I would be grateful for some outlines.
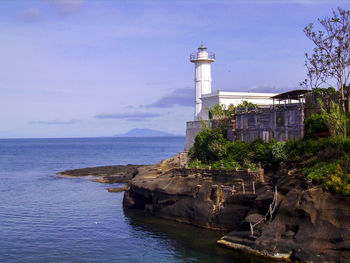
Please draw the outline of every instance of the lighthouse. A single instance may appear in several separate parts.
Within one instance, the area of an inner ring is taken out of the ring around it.
[[[215,61],[215,53],[207,53],[207,48],[202,44],[198,49],[197,53],[192,53],[190,56],[190,61],[195,64],[195,110],[194,119],[195,121],[203,119],[202,103],[201,99],[202,95],[209,94],[211,93],[211,63]]]

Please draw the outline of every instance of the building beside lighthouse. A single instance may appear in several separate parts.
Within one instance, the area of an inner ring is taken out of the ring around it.
[[[238,105],[243,101],[247,101],[256,104],[260,106],[272,104],[272,97],[278,94],[274,93],[263,93],[241,92],[230,92],[218,90],[212,92],[211,82],[212,84],[211,69],[211,65],[215,60],[215,54],[207,51],[207,48],[202,44],[198,49],[197,53],[192,53],[190,56],[190,61],[195,64],[195,106],[194,121],[209,120],[209,115],[208,108],[210,108],[216,104],[223,104],[228,107],[229,104]]]
[[[202,120],[207,121],[209,120],[209,109],[216,104],[224,104],[227,108],[230,104],[237,105],[244,101],[247,101],[258,105],[259,106],[265,106],[273,104],[272,97],[278,94],[274,93],[263,93],[241,92],[230,92],[217,90],[212,92],[211,64],[215,61],[215,54],[207,51],[207,49],[203,44],[199,47],[197,52],[190,55],[190,62],[195,63],[195,103],[194,120],[187,122],[186,129],[186,137],[185,150],[188,151],[193,144],[197,133],[201,131],[202,127]]]

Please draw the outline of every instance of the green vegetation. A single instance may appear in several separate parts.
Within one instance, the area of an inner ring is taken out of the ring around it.
[[[206,127],[203,127],[203,130],[196,136],[194,146],[190,150],[190,154],[192,159],[196,159],[204,163],[208,163],[222,159],[226,156],[227,152],[227,145],[229,142],[226,137],[225,130],[220,128],[214,129],[210,129]]]
[[[325,96],[326,95],[333,95],[337,93],[336,89],[334,87],[322,88],[316,87],[318,88],[313,88],[312,91],[315,95]]]
[[[235,108],[241,109],[243,109],[248,108],[246,109],[251,110],[259,107],[258,106],[258,105],[247,101],[243,101]]]
[[[249,111],[258,107],[258,105],[247,101],[243,101],[235,107],[232,103],[227,107],[223,104],[216,104],[209,108],[207,106],[206,108],[209,112],[210,119],[214,119],[218,120],[228,118],[235,114],[236,109],[243,109],[247,108]]]
[[[350,25],[350,11],[339,8],[333,12],[333,17],[320,18],[321,30],[314,30],[313,23],[303,29],[307,37],[314,43],[315,47],[312,54],[306,54],[307,79],[300,84],[306,87],[311,87],[314,97],[318,100],[311,102],[320,104],[320,109],[318,113],[312,115],[305,120],[305,138],[283,142],[272,141],[268,142],[257,139],[250,143],[238,141],[232,142],[227,139],[224,119],[228,119],[237,109],[246,109],[251,110],[257,108],[257,105],[244,101],[235,108],[226,109],[224,105],[215,105],[209,110],[213,118],[221,120],[220,125],[216,125],[214,129],[205,128],[196,136],[194,145],[190,150],[191,163],[189,167],[199,167],[204,168],[210,166],[215,169],[237,169],[245,168],[256,169],[260,166],[264,168],[277,168],[282,163],[294,165],[301,169],[305,178],[317,186],[327,190],[350,196],[350,102],[349,98],[350,90],[349,86],[350,74],[350,37],[349,33]],[[337,83],[337,90],[333,87],[321,88],[329,83]]]
[[[305,138],[309,139],[311,138],[315,138],[319,136],[322,136],[322,134],[329,134],[329,130],[327,125],[323,117],[320,113],[315,113],[317,114],[313,114],[309,117],[305,119],[304,124],[305,134]]]
[[[225,130],[220,128],[214,129],[205,128],[196,136],[194,145],[190,150],[191,161],[189,167],[192,168],[197,167],[202,168],[223,169],[228,170],[248,168],[252,170],[256,170],[260,166],[264,168],[278,167],[282,162],[298,164],[306,178],[326,190],[332,191],[346,195],[350,195],[350,139],[339,136],[335,136],[319,139],[308,138],[295,140],[290,140],[286,142],[277,142],[274,140],[266,143],[259,138],[250,143],[239,141],[232,142],[227,139]],[[310,119],[317,119],[316,123],[319,127],[320,117],[317,116]],[[318,130],[311,125],[310,130]]]
[[[323,105],[320,99],[319,102],[321,106],[321,116],[329,131],[332,136],[340,136],[344,138],[348,137],[347,136],[347,125],[348,123],[346,114],[342,111],[340,106],[334,102],[333,101],[331,102],[329,110],[326,110],[323,106]]]
[[[236,107],[232,104],[231,104],[226,108],[227,107],[223,104],[216,104],[210,108],[205,108],[209,111],[210,115],[210,120],[211,118],[215,119],[219,119],[231,117],[235,112]]]
[[[232,142],[227,139],[225,130],[218,128],[213,130],[206,127],[196,136],[194,145],[190,150],[190,156],[192,161],[188,167],[196,167],[205,168],[210,165],[213,169],[225,169],[229,170],[237,168],[240,169],[245,168],[249,168],[253,170],[257,169],[260,165],[264,167],[270,166],[274,163],[279,162],[284,155],[281,151],[282,142],[277,143],[274,141],[267,143],[260,139],[256,139],[251,143],[247,143],[239,141]]]
[[[290,152],[288,161],[289,160],[300,163],[303,167],[303,173],[309,180],[325,189],[343,194],[344,195],[350,195],[350,139],[345,139],[341,137],[328,137],[328,138],[317,140],[307,139],[309,140],[300,140],[287,142],[285,150]]]

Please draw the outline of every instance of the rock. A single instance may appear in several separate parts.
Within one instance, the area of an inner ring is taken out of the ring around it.
[[[350,254],[350,199],[341,195],[323,191],[322,189],[309,189],[304,191],[296,190],[291,190],[283,199],[279,207],[275,217],[272,221],[263,226],[262,234],[255,243],[255,247],[261,250],[270,247],[275,247],[281,250],[286,250],[293,251],[293,258],[300,261],[321,262],[349,262]]]
[[[259,214],[251,214],[249,215],[245,218],[245,220],[246,222],[251,224],[255,224],[264,219],[264,216]]]
[[[123,203],[125,209],[140,209],[157,216],[191,224],[205,228],[230,230],[236,227],[246,216],[250,208],[254,207],[254,200],[257,196],[253,194],[240,194],[230,195],[226,198],[228,194],[223,192],[222,182],[207,179],[195,174],[191,174],[187,176],[173,176],[172,167],[178,163],[170,159],[164,161],[160,164],[152,166],[139,168],[139,174],[130,181],[130,189],[125,192]],[[160,176],[158,172],[161,167],[163,172]],[[231,189],[232,184],[226,186]]]
[[[291,239],[293,239],[294,238],[296,233],[293,231],[289,230],[285,232],[282,236],[282,238]]]
[[[107,188],[108,192],[121,192],[125,191],[129,189],[128,185],[126,185],[122,187],[112,188]]]
[[[136,176],[138,172],[138,168],[143,166],[137,165],[116,165],[112,166],[105,166],[86,168],[70,170],[65,171],[57,173],[58,175],[72,177],[86,177],[93,178],[95,182],[112,184],[115,183],[125,183],[129,182],[132,178]]]
[[[265,258],[283,261],[318,262],[349,262],[350,254],[350,198],[310,187],[310,185],[297,167],[292,167],[289,171],[286,166],[271,175],[264,183],[256,184],[256,193],[242,193],[239,183],[235,183],[235,194],[224,189],[231,189],[233,185],[217,181],[212,177],[190,176],[174,176],[171,169],[177,162],[172,159],[153,166],[138,168],[139,174],[130,181],[130,189],[125,192],[123,203],[125,209],[139,209],[157,216],[202,227],[214,229],[224,229],[232,231],[218,241],[218,244],[250,254]],[[278,188],[277,205],[272,217],[254,227],[253,236],[250,230],[250,223],[254,224],[260,221],[267,212],[274,198],[274,185]],[[157,169],[162,169],[163,173],[159,174]]]
[[[242,252],[272,259],[303,262],[349,262],[350,254],[350,198],[342,196],[338,194],[327,192],[319,188],[304,189],[305,185],[299,180],[305,180],[298,174],[290,175],[290,182],[281,177],[281,181],[276,181],[286,194],[277,196],[280,202],[272,220],[268,220],[254,229],[256,240],[252,243],[248,244],[245,240],[252,241],[248,238],[242,238],[234,231],[222,238],[218,243]],[[253,222],[259,218],[251,215],[244,220]],[[268,194],[264,194],[258,201],[270,199]]]

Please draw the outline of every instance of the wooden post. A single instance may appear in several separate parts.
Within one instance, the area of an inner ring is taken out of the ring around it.
[[[253,180],[253,192],[255,195],[255,182]]]
[[[269,207],[270,219],[271,221],[272,219],[272,207],[270,203]]]
[[[254,236],[254,233],[253,226],[250,222],[250,225],[251,235]]]
[[[277,186],[275,186],[275,208],[277,205],[277,200],[278,202],[277,198],[278,198]]]
[[[234,193],[234,185],[232,185],[232,190],[231,195],[235,194]]]
[[[245,194],[245,189],[244,182],[242,182],[242,186],[243,194]]]

